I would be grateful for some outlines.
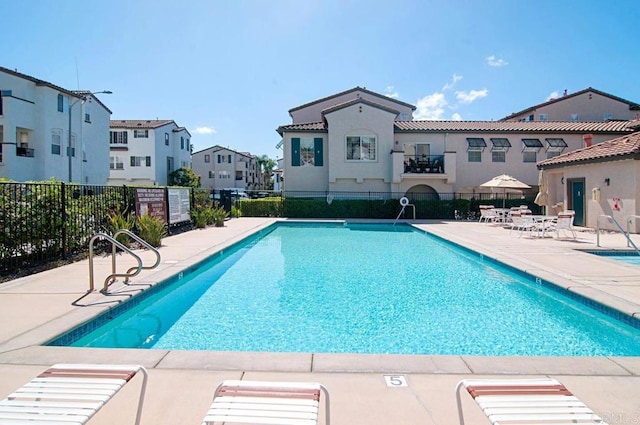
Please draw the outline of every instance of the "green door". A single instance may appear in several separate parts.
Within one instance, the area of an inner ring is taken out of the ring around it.
[[[578,226],[585,226],[585,209],[584,204],[585,200],[584,195],[584,190],[585,184],[584,180],[572,180],[571,183],[571,198],[572,200],[570,209],[573,209],[575,212],[574,224]]]

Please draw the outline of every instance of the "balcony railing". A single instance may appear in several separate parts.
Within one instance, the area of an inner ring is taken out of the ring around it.
[[[444,173],[444,155],[433,155],[429,156],[425,155],[404,155],[404,173]]]
[[[20,147],[16,147],[16,156],[33,158],[35,154],[35,153],[34,149],[30,148]]]

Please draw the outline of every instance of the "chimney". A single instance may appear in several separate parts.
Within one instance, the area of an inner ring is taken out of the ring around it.
[[[588,147],[592,146],[592,142],[593,136],[592,134],[586,134],[584,135],[583,136],[583,141],[584,147]]]
[[[563,96],[567,96],[567,89],[565,89],[563,95]]]

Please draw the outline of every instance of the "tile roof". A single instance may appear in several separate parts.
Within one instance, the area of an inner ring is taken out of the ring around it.
[[[631,134],[623,136],[587,147],[579,149],[548,159],[542,161],[537,164],[539,169],[554,168],[563,165],[581,163],[604,162],[611,160],[621,159],[625,157],[638,157],[640,160],[640,132],[636,132]]]
[[[365,99],[361,98],[357,98],[338,104],[337,104],[323,110],[322,111],[322,115],[336,111],[352,105],[360,104],[364,104],[380,109],[387,111],[397,116],[401,112],[394,109],[378,103]]]
[[[34,77],[21,73],[16,70],[13,70],[0,66],[0,72],[2,72],[16,76],[30,81],[36,84],[36,85],[47,86],[54,89],[69,95],[76,97],[81,98],[82,96],[70,90],[65,89],[61,87],[46,81],[38,79]]]
[[[417,106],[404,102],[400,101],[396,99],[374,92],[362,87],[356,86],[356,87],[345,91],[322,98],[290,109],[288,113],[322,102],[351,93],[357,91],[361,91],[370,95],[378,97],[385,100],[397,103],[415,110]]]
[[[110,128],[137,129],[154,129],[171,123],[175,124],[174,120],[110,120]]]
[[[632,132],[636,126],[640,125],[638,121],[581,122],[559,121],[549,121],[545,122],[535,121],[446,121],[425,120],[421,121],[394,121],[395,131],[399,133],[408,132],[447,132],[504,133],[600,133],[623,134]],[[322,122],[314,122],[312,123],[300,123],[280,126],[277,130],[280,134],[293,131],[326,132],[328,127]]]
[[[541,103],[527,108],[521,111],[513,113],[499,120],[500,121],[506,121],[515,117],[548,105],[577,96],[590,92],[616,100],[620,102],[628,104],[630,110],[640,110],[640,105],[634,102],[629,101],[624,99],[590,87],[586,88],[586,89]]]

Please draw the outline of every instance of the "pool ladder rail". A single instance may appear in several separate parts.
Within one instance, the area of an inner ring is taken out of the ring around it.
[[[611,222],[613,222],[621,233],[624,235],[627,241],[627,248],[632,246],[637,254],[640,255],[640,249],[636,245],[631,239],[630,234],[630,227],[634,219],[640,218],[640,216],[636,215],[632,215],[627,217],[626,221],[627,227],[626,232],[622,226],[613,216],[609,215],[600,215],[598,218],[596,228],[596,246],[600,248],[600,219],[605,218]]]
[[[148,270],[156,268],[160,263],[161,259],[159,251],[142,239],[130,231],[122,228],[111,236],[105,233],[100,232],[96,234],[90,239],[89,246],[89,273],[90,283],[88,292],[92,292],[95,290],[94,279],[94,269],[93,265],[94,253],[94,242],[99,239],[104,239],[110,242],[112,247],[112,267],[111,274],[105,278],[103,289],[100,292],[108,293],[109,286],[114,283],[117,277],[123,277],[125,285],[129,282],[129,278],[136,276],[143,270]],[[145,247],[153,251],[156,256],[156,260],[154,264],[149,266],[144,266],[141,258],[136,253],[115,239],[122,234],[127,235]],[[130,268],[124,273],[116,273],[116,254],[118,248],[132,256],[136,260],[137,265]]]

